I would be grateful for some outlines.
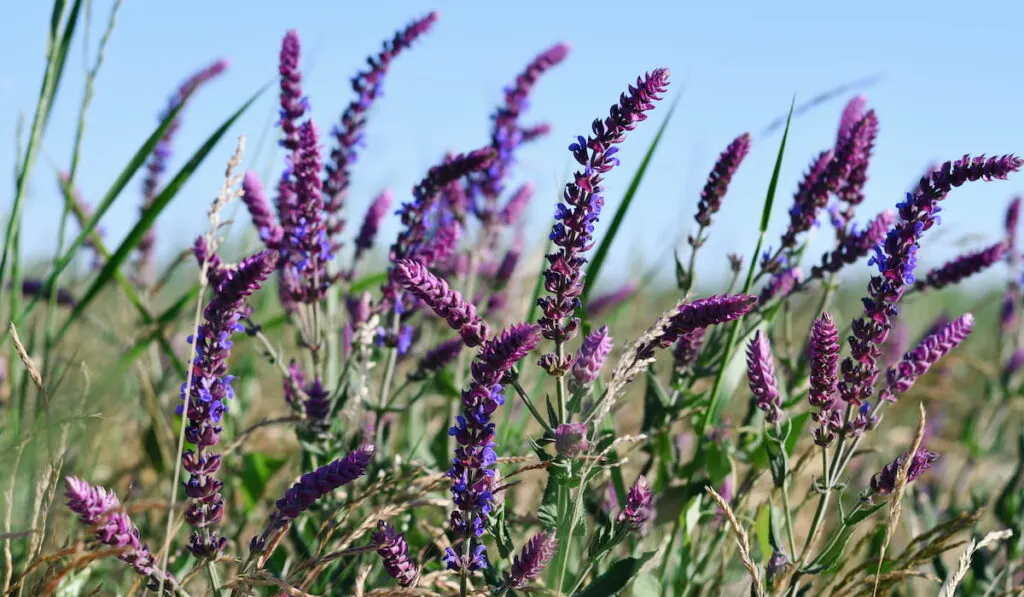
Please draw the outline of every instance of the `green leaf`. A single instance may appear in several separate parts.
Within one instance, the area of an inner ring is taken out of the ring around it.
[[[638,575],[632,586],[632,595],[635,597],[662,597],[664,594],[660,580],[653,574],[644,572]]]
[[[121,265],[126,260],[142,239],[144,235],[154,224],[159,215],[174,197],[240,116],[253,104],[266,88],[266,86],[258,91],[248,100],[215,131],[170,181],[149,206],[118,248],[114,252],[84,294],[56,336],[55,342],[62,338],[74,322],[97,296]]]
[[[770,554],[772,551],[772,531],[771,527],[772,523],[770,504],[763,504],[758,510],[756,515],[754,528],[755,532],[755,538],[759,547],[761,554]]]
[[[639,165],[613,218],[609,225],[608,230],[602,239],[586,272],[585,285],[581,298],[581,310],[583,310],[590,296],[611,246],[634,199],[652,158],[675,111],[681,96],[677,96],[670,106],[665,117]]]
[[[245,501],[247,509],[253,507],[262,501],[268,481],[282,468],[288,459],[283,458],[273,458],[259,452],[249,452],[243,455],[243,463],[241,475],[242,484],[241,485],[243,497]]]
[[[544,492],[537,514],[540,521],[547,529],[552,530],[558,526],[558,489],[559,483],[557,474],[550,474]]]
[[[576,594],[576,597],[610,597],[619,593],[640,570],[645,563],[655,555],[657,551],[649,551],[638,557],[630,557],[619,560],[612,564],[609,569]]]

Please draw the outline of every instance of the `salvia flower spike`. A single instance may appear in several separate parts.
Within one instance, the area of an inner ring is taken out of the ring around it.
[[[884,467],[872,477],[870,484],[872,491],[881,495],[888,495],[895,490],[897,473],[905,463],[908,454],[904,454]],[[938,461],[939,455],[926,449],[922,445],[913,456],[907,472],[907,484],[913,482]]]
[[[394,262],[395,279],[401,287],[424,303],[461,335],[467,346],[472,347],[480,345],[488,335],[488,326],[477,314],[475,306],[463,298],[460,293],[451,289],[445,280],[435,275],[419,262],[407,259],[399,259]]]
[[[970,333],[973,328],[974,318],[972,314],[966,313],[925,338],[912,350],[906,353],[900,361],[887,371],[887,385],[878,398],[883,401],[895,401],[896,395],[904,393],[933,365],[941,358],[962,342]]]
[[[141,540],[139,531],[123,508],[116,495],[102,487],[94,486],[83,480],[75,477],[65,477],[67,507],[79,517],[80,522],[94,530],[94,538],[102,544],[121,550],[118,557],[129,565],[139,574],[149,580],[149,586],[155,590],[162,577],[166,593],[170,594],[177,583],[170,575],[164,576],[158,571],[156,560],[145,543]]]
[[[626,526],[629,530],[638,531],[653,517],[653,493],[645,477],[641,474],[627,492],[626,506],[618,513],[617,522]]]
[[[440,15],[436,12],[431,12],[396,33],[392,39],[384,42],[380,52],[367,60],[369,68],[356,74],[351,81],[351,86],[357,97],[346,107],[332,133],[335,143],[330,153],[330,163],[326,166],[323,188],[325,199],[325,207],[328,217],[327,232],[332,252],[336,252],[342,247],[338,236],[343,232],[345,223],[341,215],[350,182],[352,165],[356,162],[357,148],[363,146],[368,112],[374,103],[382,94],[382,83],[392,61],[402,52],[411,46],[414,41],[429,31]]]
[[[359,478],[364,474],[373,456],[374,448],[372,444],[365,444],[345,456],[320,467],[314,471],[303,474],[299,481],[292,485],[276,503],[276,509],[272,517],[270,529],[278,529],[293,520],[327,494]]]
[[[763,331],[758,330],[748,345],[747,350],[747,371],[748,383],[757,407],[763,411],[767,422],[773,425],[779,423],[783,418],[782,401],[778,389],[770,343]]]
[[[279,100],[280,104],[278,125],[282,128],[283,138],[280,142],[281,146],[290,151],[294,151],[298,146],[298,129],[301,119],[309,109],[308,99],[302,94],[302,75],[300,69],[301,42],[297,32],[290,29],[283,38],[279,55],[279,63],[280,89]]]
[[[650,344],[638,347],[638,355],[643,358],[652,354],[656,348],[666,348],[696,330],[735,320],[750,312],[758,303],[758,296],[746,294],[737,294],[733,295],[717,295],[680,304],[667,321],[659,336]]]
[[[543,569],[548,565],[554,556],[558,546],[557,538],[553,533],[541,532],[530,538],[522,549],[521,553],[514,557],[512,565],[505,578],[505,584],[508,588],[517,589],[524,587],[528,581],[538,576]]]
[[[710,174],[701,195],[695,219],[698,224],[703,228],[711,225],[711,217],[721,209],[722,202],[732,178],[749,152],[752,140],[750,133],[743,133],[731,142],[719,157]],[[692,239],[691,243],[699,242],[699,239]]]
[[[228,409],[226,402],[234,396],[227,362],[232,344],[230,335],[243,331],[240,320],[248,297],[260,287],[274,270],[277,258],[276,252],[265,250],[243,260],[235,269],[221,270],[212,298],[205,308],[203,321],[190,341],[195,345],[196,356],[192,366],[191,384],[182,384],[182,399],[188,402],[185,439],[196,448],[185,452],[182,457],[182,468],[190,475],[184,483],[185,493],[191,500],[184,517],[194,529],[189,546],[190,551],[199,558],[213,559],[218,555],[227,540],[217,535],[215,530],[224,516],[224,501],[220,491],[223,484],[216,476],[221,464],[221,457],[210,449],[218,443],[222,428],[219,422]]]
[[[455,509],[451,514],[450,527],[454,535],[463,541],[459,551],[448,547],[444,559],[449,569],[467,572],[487,567],[486,547],[476,539],[484,533],[488,514],[493,510],[493,491],[497,473],[494,468],[497,458],[495,440],[495,424],[490,420],[496,409],[504,403],[502,381],[514,365],[536,347],[539,339],[537,326],[517,323],[484,342],[479,353],[472,363],[470,385],[462,391],[461,399],[463,411],[449,431],[458,444],[452,466],[447,474],[452,481],[452,492]]]
[[[584,168],[574,174],[574,180],[565,186],[562,203],[556,205],[556,221],[549,236],[555,248],[547,257],[548,266],[544,273],[544,288],[548,294],[538,300],[542,315],[539,321],[543,336],[559,345],[573,338],[580,321],[573,313],[580,305],[580,296],[583,290],[583,267],[587,260],[583,255],[593,247],[594,224],[598,219],[605,200],[601,196],[603,176],[618,163],[616,146],[624,141],[626,132],[633,130],[667,89],[669,73],[668,69],[658,69],[638,80],[611,110],[607,119],[594,121],[592,127],[593,136],[581,137],[569,147],[576,161]],[[569,369],[571,357],[563,357],[554,352],[542,357],[539,363],[550,375],[562,375]]]
[[[837,248],[830,252],[823,255],[820,265],[812,267],[811,278],[820,278],[827,274],[837,273],[841,268],[854,263],[870,254],[872,250],[884,240],[888,231],[896,221],[898,215],[892,210],[886,210],[876,215],[862,231],[853,227],[845,233]]]
[[[271,205],[266,196],[265,191],[257,175],[253,172],[247,172],[243,179],[242,186],[243,192],[242,199],[261,238],[268,248],[277,250],[284,234],[272,210]]]
[[[380,226],[390,207],[393,199],[392,193],[385,189],[377,197],[366,212],[355,241],[355,255],[352,261],[357,262],[366,252],[372,249]]]
[[[570,382],[571,386],[574,390],[581,390],[590,387],[598,377],[613,346],[612,338],[609,334],[607,326],[602,326],[594,331],[585,338],[574,360]]]
[[[823,313],[812,325],[808,346],[810,367],[808,401],[811,406],[818,409],[812,416],[818,426],[813,432],[815,443],[827,448],[835,439],[842,426],[839,412],[835,410],[838,394],[839,333],[831,314]]]
[[[897,305],[909,285],[913,284],[919,241],[923,233],[938,222],[939,202],[945,198],[951,189],[970,181],[1001,179],[1020,169],[1024,161],[1012,155],[990,158],[965,156],[954,162],[947,161],[932,172],[922,177],[915,191],[907,194],[906,200],[898,204],[899,220],[876,250],[869,263],[878,267],[878,272],[868,284],[868,296],[863,299],[864,315],[852,324],[853,334],[849,337],[850,356],[842,361],[842,380],[839,386],[841,399],[853,405],[858,405],[873,393],[873,385],[879,372],[877,362],[881,354],[880,347],[888,335],[892,317],[897,314]]]
[[[372,536],[373,543],[377,548],[377,553],[381,556],[384,568],[388,575],[395,579],[403,587],[414,587],[420,575],[420,569],[408,555],[408,545],[403,535],[397,531],[385,521],[381,520],[377,524],[377,530]]]
[[[965,279],[982,271],[1003,260],[1008,250],[1008,246],[1004,240],[986,248],[964,254],[940,266],[929,271],[922,280],[917,281],[916,288],[920,290],[929,289],[939,289],[959,283]]]

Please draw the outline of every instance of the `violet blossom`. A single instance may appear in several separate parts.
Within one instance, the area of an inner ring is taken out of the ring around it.
[[[752,140],[750,133],[743,133],[731,142],[720,155],[711,172],[701,194],[695,219],[702,229],[711,225],[711,216],[718,212],[732,178],[742,162],[749,152]],[[696,238],[691,238],[691,244],[701,243],[699,232]]]
[[[509,588],[516,589],[524,587],[528,581],[538,576],[543,569],[548,565],[553,558],[558,548],[558,542],[555,534],[548,532],[540,532],[529,539],[520,553],[513,558],[513,563],[505,578],[504,585]]]
[[[353,263],[358,262],[361,257],[372,248],[382,221],[386,215],[392,202],[392,193],[388,190],[383,190],[376,198],[370,206],[365,215],[354,243],[355,247],[355,254],[353,258]]]
[[[449,324],[451,328],[459,332],[467,346],[472,347],[480,345],[488,335],[488,326],[477,314],[475,306],[464,299],[459,292],[452,290],[444,279],[435,275],[419,262],[407,259],[397,259],[393,268],[395,281],[408,292],[424,303]]]
[[[973,314],[967,313],[920,341],[916,348],[904,355],[900,362],[889,368],[887,374],[887,385],[878,398],[883,401],[890,402],[896,401],[896,395],[904,393],[935,363],[964,340],[972,330],[974,322]]]
[[[971,276],[976,274],[1002,260],[1009,250],[1005,240],[985,248],[964,254],[940,266],[929,271],[922,280],[918,280],[915,288],[919,290],[932,289],[939,289],[956,284]]]
[[[862,231],[853,226],[844,234],[837,248],[830,252],[822,255],[821,264],[812,267],[811,278],[822,278],[826,274],[832,274],[836,273],[845,266],[852,264],[871,253],[874,248],[884,240],[888,231],[896,221],[897,213],[892,210],[885,210],[874,217]]]
[[[409,548],[404,536],[385,521],[381,520],[377,524],[377,530],[372,535],[373,544],[377,547],[376,552],[381,556],[384,568],[390,577],[396,579],[401,587],[414,587],[420,575],[419,567],[411,560],[408,554]]]
[[[885,466],[881,471],[873,476],[870,483],[871,490],[875,493],[882,495],[888,495],[896,489],[897,476],[898,472],[904,465],[908,454],[904,454]],[[939,455],[926,449],[922,445],[914,454],[907,472],[906,484],[909,484],[934,465],[939,460]]]
[[[774,425],[780,422],[783,416],[781,395],[778,390],[770,344],[767,337],[762,331],[758,330],[748,345],[747,350],[747,375],[749,387],[753,395],[757,407],[764,411],[767,423]]]
[[[601,326],[585,337],[575,357],[571,371],[570,386],[573,391],[582,391],[587,389],[596,381],[613,346],[613,341],[608,332],[607,326]]]

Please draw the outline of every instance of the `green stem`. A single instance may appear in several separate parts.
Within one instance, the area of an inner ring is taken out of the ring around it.
[[[511,384],[530,412],[537,421],[544,427],[545,431],[553,435],[554,431],[537,409],[528,395],[521,386],[517,378],[513,378]]]

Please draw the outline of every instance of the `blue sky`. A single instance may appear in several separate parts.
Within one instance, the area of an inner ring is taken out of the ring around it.
[[[151,2],[128,0],[119,15],[90,112],[79,181],[86,200],[98,199],[152,128],[171,91],[194,70],[221,56],[231,59],[230,71],[200,92],[185,112],[172,170],[240,103],[275,74],[280,39],[288,28],[298,29],[304,44],[303,66],[314,119],[326,130],[352,96],[347,81],[386,37],[415,17],[437,8],[442,15],[432,32],[396,61],[385,83],[385,95],[373,113],[352,189],[350,219],[358,221],[371,198],[386,185],[401,199],[445,150],[466,151],[486,143],[489,117],[503,88],[533,55],[561,40],[572,44],[570,59],[546,76],[535,90],[526,122],[550,121],[554,133],[521,152],[516,180],[534,180],[539,188],[530,213],[530,238],[540,243],[569,164],[568,143],[609,107],[635,76],[660,65],[673,69],[670,100],[680,96],[680,107],[650,168],[606,272],[610,278],[636,276],[635,262],[660,258],[694,226],[692,215],[707,173],[721,149],[743,130],[755,133],[754,150],[738,172],[699,264],[704,278],[719,276],[726,268],[725,252],[751,252],[758,218],[780,135],[758,136],[763,127],[786,110],[795,92],[798,101],[850,81],[879,74],[879,82],[864,91],[882,123],[860,220],[896,203],[927,163],[970,153],[1024,152],[1024,88],[1014,66],[1024,4],[994,1],[975,11],[951,2],[667,2],[481,2],[404,0],[387,3],[285,2],[250,0]],[[0,52],[8,58],[0,69],[0,163],[11,168],[18,114],[30,118],[39,87],[49,6],[47,2],[23,2],[14,17],[0,21]],[[217,188],[237,134],[249,137],[248,168],[277,173],[281,158],[267,142],[258,156],[254,150],[274,115],[276,96],[269,92],[241,121],[165,213],[159,224],[158,250],[166,257],[205,228],[205,210]],[[38,253],[52,246],[60,206],[52,168],[67,167],[84,77],[82,38],[74,49],[26,206],[26,249]],[[930,236],[922,253],[925,265],[996,237],[1007,198],[1024,189],[1024,177],[1014,181],[974,185],[955,193],[945,208],[943,231]],[[844,96],[795,121],[780,184],[770,238],[778,239],[793,190],[812,157],[832,142]],[[607,177],[606,224],[667,108],[668,100],[628,139],[621,152],[622,166]],[[140,181],[135,180],[103,222],[111,239],[120,239],[137,216]],[[111,2],[96,0],[89,35],[90,61]],[[14,184],[0,190],[0,208],[9,209]],[[393,218],[382,234],[389,240],[397,229]]]

